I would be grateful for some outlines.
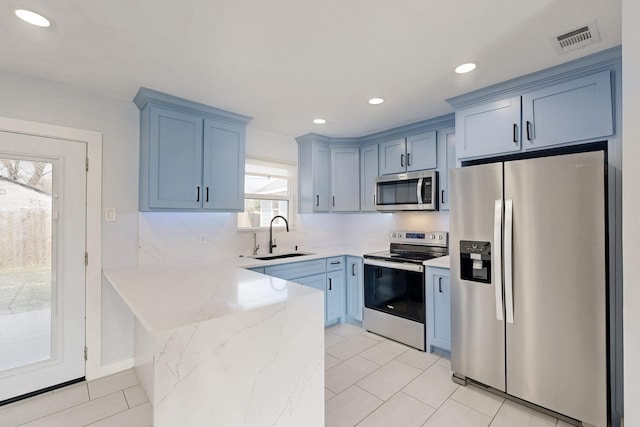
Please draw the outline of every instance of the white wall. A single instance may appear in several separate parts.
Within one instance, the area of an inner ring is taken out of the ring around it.
[[[138,111],[132,101],[110,97],[74,87],[0,71],[0,116],[100,132],[103,136],[103,163],[102,206],[118,208],[118,222],[102,224],[102,268],[128,266],[137,264],[137,192],[138,170]],[[133,317],[107,284],[102,290],[103,295],[102,314],[103,326],[102,339],[103,343],[102,362],[106,364],[128,357],[133,341]],[[91,316],[95,313],[86,313]]]
[[[640,169],[637,164],[640,154],[640,128],[637,121],[640,115],[640,29],[637,25],[637,18],[640,14],[640,3],[636,0],[622,0],[623,79],[623,158],[623,236],[624,324],[624,358],[625,426],[640,426],[640,365],[638,359],[640,352],[640,283],[640,272],[637,267],[640,256],[640,193],[637,186],[640,181]]]

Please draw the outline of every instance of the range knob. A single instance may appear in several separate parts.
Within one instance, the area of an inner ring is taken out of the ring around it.
[[[435,240],[436,237],[435,234],[433,234],[429,237],[433,240]]]
[[[391,236],[394,238],[396,237],[396,233],[394,232],[390,234],[392,235]]]

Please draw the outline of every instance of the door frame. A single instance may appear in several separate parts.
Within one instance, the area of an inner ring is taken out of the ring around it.
[[[97,132],[4,117],[0,117],[0,130],[15,133],[75,141],[86,143],[89,168],[86,177],[86,250],[88,254],[88,263],[85,270],[85,345],[88,350],[85,365],[85,379],[90,380],[117,372],[128,367],[127,363],[122,367],[117,364],[111,364],[107,367],[101,366],[101,246],[102,229],[101,225],[102,175],[102,134]]]

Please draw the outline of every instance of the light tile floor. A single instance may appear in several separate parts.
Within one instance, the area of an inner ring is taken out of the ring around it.
[[[372,427],[377,426],[412,427],[505,427],[526,426],[531,427],[570,427],[565,423],[547,415],[503,399],[473,386],[461,387],[451,381],[450,363],[446,356],[422,352],[365,331],[353,325],[340,324],[325,330],[325,399],[326,427]],[[147,427],[151,426],[151,406],[133,370],[123,372],[88,383],[84,382],[18,402],[0,407],[0,427],[26,426],[31,427]]]
[[[342,324],[325,329],[325,375],[326,427],[414,426],[435,427],[514,427],[518,426],[539,427],[570,427],[567,423],[519,404],[504,399],[473,386],[462,387],[452,382],[450,364],[447,356],[422,352],[365,331],[353,325]]]

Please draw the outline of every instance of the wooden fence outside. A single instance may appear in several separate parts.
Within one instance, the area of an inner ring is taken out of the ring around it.
[[[51,221],[51,210],[39,209],[20,209],[7,211],[0,210],[0,270],[6,270],[21,269],[26,267],[50,265],[52,252]]]

